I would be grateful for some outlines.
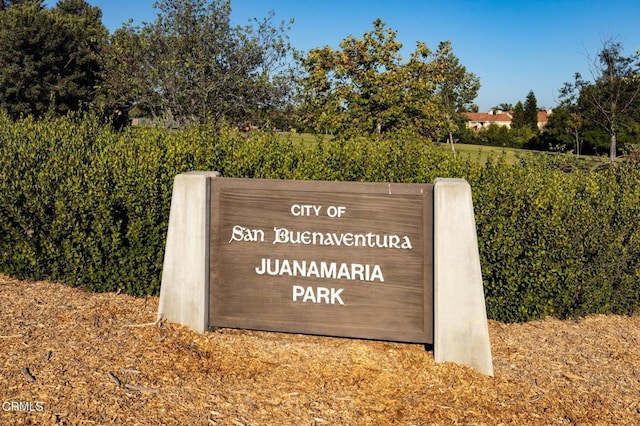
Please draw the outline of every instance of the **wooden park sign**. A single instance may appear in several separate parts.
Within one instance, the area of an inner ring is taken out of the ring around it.
[[[482,283],[480,275],[481,309],[477,309],[477,288],[471,304],[461,301],[484,316],[479,330],[483,362],[479,363],[460,352],[468,352],[467,343],[458,340],[474,341],[477,315],[464,314],[442,321],[460,308],[460,289],[454,287],[466,279],[456,276],[468,269],[468,259],[462,258],[461,267],[453,266],[455,273],[445,275],[454,284],[439,290],[437,264],[444,266],[459,248],[451,244],[451,239],[460,240],[451,229],[437,238],[438,209],[434,207],[434,184],[414,184],[301,181],[221,178],[216,173],[194,172],[177,176],[174,185],[158,314],[168,320],[189,326],[200,332],[222,327],[433,344],[436,361],[454,361],[471,365],[488,374],[492,374]],[[489,367],[485,364],[488,347]],[[442,246],[440,258],[435,251]]]
[[[229,327],[427,343],[432,343],[432,215],[433,185],[234,179],[215,179],[211,191],[211,243],[209,324],[213,327]]]

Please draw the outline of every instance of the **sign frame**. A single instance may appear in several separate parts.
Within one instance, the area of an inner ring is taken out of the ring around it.
[[[363,335],[357,327],[337,331],[333,328],[311,329],[265,327],[261,324],[247,324],[255,329],[336,336],[422,343],[432,341],[434,362],[453,362],[470,366],[492,377],[493,371],[490,341],[471,189],[464,179],[437,178],[432,186],[385,183],[307,183],[310,181],[290,181],[250,180],[259,184],[266,184],[267,193],[278,185],[286,191],[299,191],[300,185],[327,185],[320,196],[323,202],[336,191],[348,200],[361,192],[374,199],[384,195],[398,195],[410,188],[420,188],[427,204],[431,199],[432,213],[421,220],[432,224],[432,236],[418,242],[407,230],[412,249],[421,245],[429,246],[428,240],[432,240],[432,246],[422,250],[421,256],[432,263],[432,279],[431,294],[424,297],[425,309],[418,321],[426,325],[432,316],[432,327],[423,327],[426,331],[418,336],[405,334],[407,327],[395,327],[385,334]],[[222,325],[210,320],[210,301],[216,298],[216,283],[221,277],[211,262],[224,262],[219,246],[212,242],[212,235],[221,236],[220,229],[227,229],[235,223],[235,215],[221,217],[215,200],[220,194],[216,188],[226,187],[232,194],[238,187],[238,180],[223,178],[217,172],[196,171],[179,174],[175,177],[167,232],[158,309],[158,321],[168,321],[189,327],[200,334]],[[374,260],[368,264],[379,264],[380,271],[365,277],[354,278],[362,266],[351,266],[351,272],[338,273],[325,266],[321,278],[309,272],[302,278],[310,281],[320,278],[336,281],[366,281],[375,285],[387,284],[386,277],[398,278],[392,268]],[[282,266],[279,271],[267,274],[278,277],[296,274]],[[261,276],[258,258],[254,258],[248,269]],[[347,212],[351,208],[348,202],[336,204],[333,213],[337,217],[340,206]],[[389,234],[401,234],[397,227],[380,231]],[[357,237],[342,235],[340,241],[354,242]],[[354,234],[369,232],[364,228],[348,230]],[[324,299],[316,296],[315,302],[329,300],[325,292]],[[311,203],[306,212],[317,212]],[[361,245],[371,245],[370,241],[359,240]],[[351,293],[345,288],[345,300],[352,300],[346,295]],[[326,262],[340,259],[317,259]],[[361,259],[353,262],[368,263]],[[282,211],[275,216],[284,217]],[[308,302],[314,302],[310,294]],[[259,205],[252,209],[265,208]]]

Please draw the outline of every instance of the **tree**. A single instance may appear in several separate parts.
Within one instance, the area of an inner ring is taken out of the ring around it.
[[[512,104],[508,103],[502,103],[492,108],[493,111],[497,111],[497,110],[505,112],[509,112],[513,110],[514,108],[514,106]]]
[[[93,102],[100,79],[100,74],[102,67],[101,50],[107,39],[108,33],[102,22],[102,13],[99,8],[91,6],[84,0],[59,0],[52,10],[67,39],[59,53],[67,61],[60,72],[61,81],[57,86],[55,103],[58,112],[63,113],[79,109]]]
[[[149,40],[141,35],[138,30],[127,23],[112,34],[103,51],[104,66],[101,75],[102,83],[99,87],[99,93],[94,103],[96,110],[117,128],[125,127],[131,118],[147,115],[154,115],[161,110],[160,92],[150,89],[148,81],[153,72],[153,65],[148,52],[150,51]]]
[[[104,100],[116,99],[118,104],[103,106],[115,110],[135,106],[137,111],[181,125],[210,121],[219,124],[225,121],[256,121],[269,111],[282,106],[291,91],[291,58],[294,51],[289,44],[287,33],[290,23],[273,24],[273,13],[262,20],[253,19],[251,26],[233,26],[230,19],[231,5],[229,0],[161,0],[154,6],[159,10],[155,22],[143,24],[142,28],[126,26],[113,34],[106,56],[113,68],[109,69],[104,89]],[[127,89],[136,84],[140,86],[131,94],[127,94]],[[135,73],[135,82],[127,73]]]
[[[529,91],[526,98],[524,105],[524,124],[537,133],[539,131],[537,115],[538,113],[537,101],[535,95],[533,91]]]
[[[386,28],[384,23],[379,19],[374,22],[373,31],[367,32],[362,38],[348,37],[339,43],[341,50],[335,51],[329,46],[311,49],[303,60],[302,65],[307,74],[302,82],[304,99],[306,107],[306,119],[318,130],[327,129],[343,133],[349,130],[368,133],[381,133],[397,126],[399,122],[409,119],[403,115],[402,101],[400,97],[402,77],[401,58],[399,52],[402,46],[395,38],[396,32]]]
[[[0,0],[0,11],[2,11],[6,10],[9,6],[35,1],[33,0]],[[42,5],[44,1],[38,1],[39,4]]]
[[[572,118],[570,113],[564,108],[558,107],[553,111],[543,131],[535,141],[534,148],[542,150],[559,151],[565,151],[573,145],[574,137],[571,127],[571,122]],[[576,151],[577,154],[577,146]]]
[[[476,96],[479,85],[477,78],[463,67],[453,53],[449,42],[440,43],[437,52],[432,52],[423,41],[417,43],[407,62],[403,62],[400,52],[402,45],[396,38],[397,33],[386,26],[382,20],[378,19],[373,22],[373,29],[359,38],[350,36],[341,41],[338,51],[327,46],[310,50],[301,62],[306,75],[301,79],[305,122],[319,132],[330,130],[346,135],[353,134],[378,134],[410,129],[420,135],[438,140],[453,130],[458,112],[467,107]]]
[[[640,113],[640,52],[636,52],[630,56],[623,56],[623,47],[621,43],[612,39],[604,41],[602,49],[595,59],[590,59],[590,67],[593,81],[585,80],[580,73],[576,73],[573,82],[566,82],[560,92],[560,98],[564,106],[583,117],[585,122],[598,126],[609,135],[609,159],[613,162],[617,155],[619,133],[633,124]]]
[[[569,128],[572,133],[575,144],[575,154],[580,156],[581,152],[581,146],[580,131],[583,125],[582,117],[578,114],[574,113],[570,113],[570,117],[568,123]]]
[[[527,126],[527,122],[524,107],[520,100],[513,109],[511,129],[519,129]]]
[[[101,11],[82,0],[60,0],[53,9],[45,9],[42,1],[26,0],[11,3],[4,11],[0,11],[0,85],[0,105],[14,118],[24,115],[42,116],[46,113],[64,114],[70,111],[86,107],[94,98],[100,67],[99,51],[107,32],[101,22]]]
[[[478,113],[479,111],[479,107],[477,104],[473,103],[470,104],[464,107],[459,111],[462,112],[471,112]]]
[[[398,74],[398,79],[395,84],[388,87],[394,90],[389,98],[390,102],[397,102],[401,105],[400,118],[396,123],[395,127],[387,129],[390,131],[407,130],[423,137],[439,140],[443,137],[446,131],[438,120],[439,109],[434,94],[437,82],[437,77],[431,64],[432,52],[424,42],[417,42],[415,51],[411,53],[408,62],[401,66]]]
[[[437,68],[437,72],[440,77],[437,81],[435,92],[444,116],[444,124],[448,133],[448,141],[451,145],[452,150],[455,151],[453,133],[467,120],[461,116],[460,112],[465,110],[477,96],[478,91],[480,88],[480,82],[477,76],[472,73],[467,72],[466,68],[460,64],[459,59],[452,54],[451,42],[440,42],[433,64]]]

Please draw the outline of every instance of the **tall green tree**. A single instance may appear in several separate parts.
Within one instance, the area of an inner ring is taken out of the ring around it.
[[[540,150],[563,151],[569,150],[573,147],[574,141],[574,135],[572,131],[571,124],[572,116],[565,108],[557,107],[550,116],[544,130],[535,141],[535,148]],[[576,152],[577,154],[577,145]]]
[[[129,23],[116,30],[110,37],[108,43],[104,45],[103,56],[104,64],[101,75],[102,82],[99,87],[98,94],[94,103],[96,110],[116,127],[120,128],[128,124],[130,118],[143,116],[147,114],[152,115],[161,109],[160,93],[150,88],[148,84],[149,76],[154,72],[152,60],[148,54],[150,50],[149,40],[141,35],[139,31]]]
[[[468,72],[453,53],[451,43],[448,41],[439,44],[433,63],[436,68],[437,75],[435,93],[442,113],[445,129],[448,135],[447,141],[451,144],[451,149],[455,151],[453,133],[466,123],[466,119],[460,113],[470,107],[471,103],[475,99],[480,88],[480,81],[478,77],[472,73]]]
[[[212,121],[216,123],[227,121],[259,120],[271,111],[282,106],[291,90],[292,49],[287,35],[291,22],[273,23],[274,13],[260,20],[256,19],[246,26],[234,26],[231,21],[231,4],[229,0],[160,0],[155,5],[158,11],[156,20],[139,28],[128,25],[115,32],[105,56],[109,64],[104,87],[104,108],[121,111],[135,105],[136,111],[181,125],[197,122]],[[140,88],[128,92],[136,83]],[[107,104],[113,98],[114,104]]]
[[[537,100],[533,91],[529,91],[526,97],[524,105],[524,117],[525,125],[535,132],[539,131],[537,118],[538,112]]]
[[[618,152],[618,142],[621,132],[634,128],[640,117],[640,51],[628,56],[623,55],[623,44],[613,39],[608,39],[603,44],[602,48],[596,58],[591,60],[590,67],[593,81],[586,80],[580,73],[576,73],[573,82],[567,82],[560,91],[560,98],[563,105],[581,116],[585,122],[598,127],[607,133],[609,137],[609,159],[614,162]]]
[[[520,129],[528,126],[525,111],[524,106],[521,101],[518,101],[515,106],[513,110],[512,116],[512,120],[511,129]]]
[[[60,0],[53,9],[45,9],[42,1],[26,0],[18,2],[13,2],[0,13],[0,99],[0,105],[14,118],[24,115],[42,116],[46,113],[62,114],[85,107],[91,103],[94,97],[100,69],[100,48],[108,33],[101,22],[101,11],[82,0]]]
[[[303,90],[308,122],[318,130],[326,129],[343,133],[348,129],[369,133],[381,133],[396,126],[408,118],[403,115],[402,101],[399,97],[402,72],[400,50],[402,46],[396,39],[396,32],[387,28],[380,18],[374,22],[372,31],[366,32],[362,38],[348,37],[340,42],[340,50],[336,51],[327,46],[310,50],[302,62],[307,74],[303,81]]]
[[[403,67],[397,86],[397,92],[394,97],[401,100],[402,108],[402,116],[409,119],[406,123],[401,121],[395,130],[409,130],[421,136],[430,138],[434,140],[439,140],[443,138],[447,131],[444,124],[439,120],[441,111],[435,96],[435,92],[439,78],[432,64],[433,53],[424,42],[418,41],[415,51],[411,53],[409,60]]]
[[[327,46],[310,50],[302,61],[305,74],[301,82],[306,124],[320,132],[329,131],[344,134],[377,134],[409,129],[421,135],[436,139],[444,138],[454,128],[457,114],[471,103],[477,94],[478,80],[462,66],[452,52],[450,43],[442,42],[434,53],[422,42],[418,42],[408,61],[404,63],[400,52],[402,45],[396,38],[398,33],[387,26],[380,18],[373,22],[373,29],[364,33],[362,37],[349,36],[340,42],[338,51]]]
[[[102,11],[97,7],[92,6],[84,0],[58,0],[52,11],[63,33],[67,38],[61,53],[63,58],[67,59],[60,74],[61,79],[55,99],[56,109],[62,113],[83,108],[94,101],[97,87],[101,80],[100,75],[103,63],[101,53],[108,36],[108,32],[102,23]]]

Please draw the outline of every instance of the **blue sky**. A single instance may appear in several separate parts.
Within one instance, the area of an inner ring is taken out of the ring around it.
[[[640,0],[547,0],[507,1],[417,0],[413,1],[393,0],[232,0],[232,20],[238,24],[246,24],[251,17],[263,18],[273,9],[278,21],[293,18],[295,22],[289,34],[292,44],[299,50],[307,51],[311,48],[328,45],[334,47],[348,35],[360,36],[372,28],[372,22],[379,17],[391,28],[397,31],[397,39],[404,44],[403,57],[407,58],[418,40],[426,42],[433,50],[442,40],[451,40],[454,53],[465,67],[479,77],[482,85],[476,102],[482,112],[501,103],[524,101],[528,91],[533,89],[540,107],[554,107],[563,82],[572,80],[575,71],[589,77],[588,58],[596,55],[604,39],[615,37],[623,43],[627,56],[640,47]],[[86,0],[103,10],[103,24],[113,31],[131,17],[136,25],[155,20],[154,0]],[[49,0],[46,4],[53,5],[55,1]]]

